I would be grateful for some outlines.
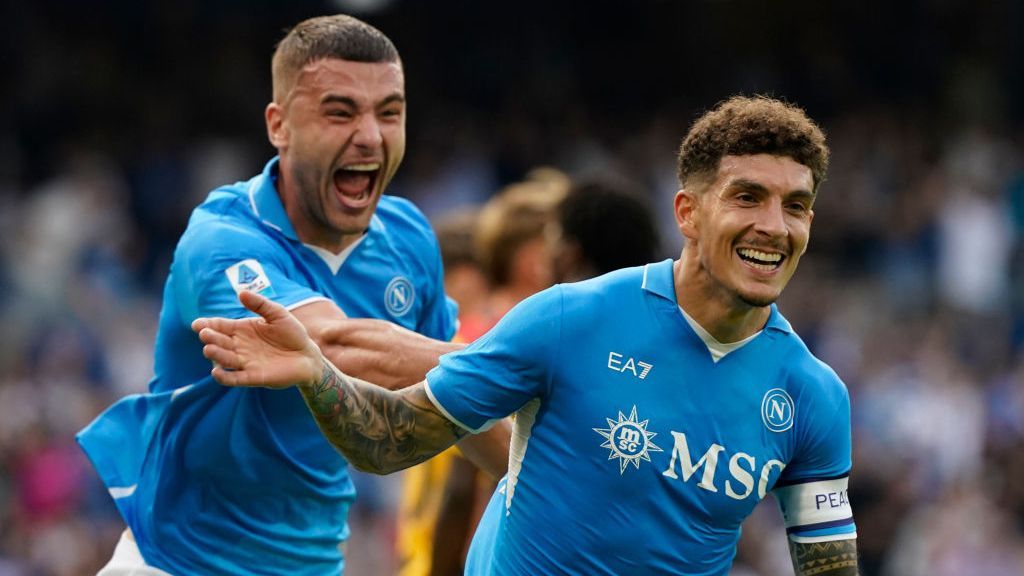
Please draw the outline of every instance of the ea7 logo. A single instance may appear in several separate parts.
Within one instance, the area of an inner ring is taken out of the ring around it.
[[[607,367],[612,370],[622,373],[629,371],[634,376],[642,380],[646,378],[653,366],[652,364],[637,360],[631,357],[627,357],[622,354],[614,352],[609,352]]]

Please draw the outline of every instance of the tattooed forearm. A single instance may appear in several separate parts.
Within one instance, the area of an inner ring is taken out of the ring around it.
[[[852,539],[815,543],[798,543],[790,542],[790,549],[797,576],[857,576],[857,563],[856,540]]]
[[[453,423],[440,413],[427,396],[422,383],[399,391],[391,391],[340,373],[325,361],[321,380],[315,384],[300,386],[300,390],[324,435],[356,468],[380,474],[386,474],[422,462],[443,450],[465,435],[466,431]]]

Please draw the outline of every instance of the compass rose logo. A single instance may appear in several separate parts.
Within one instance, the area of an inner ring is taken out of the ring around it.
[[[617,420],[606,418],[608,429],[594,428],[592,429],[606,439],[600,446],[610,449],[609,460],[619,458],[620,476],[629,463],[639,470],[640,460],[651,461],[648,452],[662,452],[661,448],[657,447],[651,439],[658,434],[646,430],[649,420],[638,421],[636,406],[634,404],[628,418],[619,410]]]

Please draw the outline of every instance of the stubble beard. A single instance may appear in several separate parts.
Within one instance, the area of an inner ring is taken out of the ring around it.
[[[753,308],[763,308],[771,305],[776,302],[781,294],[781,290],[773,295],[769,296],[759,296],[746,292],[742,288],[735,285],[731,286],[712,272],[710,267],[704,266],[705,270],[722,295],[727,299],[734,301]]]
[[[315,178],[307,178],[307,172],[296,169],[293,176],[299,188],[298,196],[301,210],[312,225],[319,230],[334,231],[334,227],[328,218],[326,204],[329,200],[324,185]]]
[[[737,292],[737,298],[746,305],[757,308],[763,308],[774,304],[777,300],[779,295],[767,298],[758,298],[746,295],[741,292]]]

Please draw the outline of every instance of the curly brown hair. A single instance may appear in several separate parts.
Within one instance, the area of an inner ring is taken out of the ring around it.
[[[829,157],[829,152],[823,132],[799,107],[765,96],[733,96],[704,114],[695,122],[682,142],[678,159],[678,178],[683,186],[695,179],[708,182],[715,178],[721,158],[728,155],[751,155],[764,153],[779,156],[787,156],[810,169],[814,180],[814,193],[825,178]]]

